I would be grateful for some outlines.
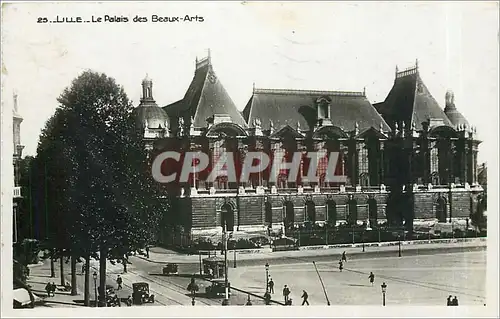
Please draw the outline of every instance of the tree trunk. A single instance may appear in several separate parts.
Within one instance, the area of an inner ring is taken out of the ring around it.
[[[54,254],[54,250],[52,250],[51,253],[50,261],[51,269],[51,273],[50,277],[53,278],[55,278],[55,271]]]
[[[85,278],[84,291],[84,305],[88,307],[89,305],[90,307],[90,257],[88,256],[86,256],[85,261],[85,268],[84,274]]]
[[[61,286],[64,286],[65,284],[64,267],[64,259],[62,255],[60,258],[60,278]]]
[[[101,249],[99,259],[99,272],[100,270],[99,279],[99,307],[106,307],[105,289],[106,283],[106,268],[107,252],[105,249]]]
[[[122,259],[123,267],[123,272],[126,273],[127,273],[127,266],[128,260],[127,255],[125,255],[123,261]]]
[[[71,295],[74,296],[78,294],[77,289],[76,267],[76,262],[77,264],[76,258],[73,254],[71,257]]]

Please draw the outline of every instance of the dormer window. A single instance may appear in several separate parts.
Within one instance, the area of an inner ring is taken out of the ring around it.
[[[322,97],[317,100],[317,111],[318,109],[317,117],[318,115],[318,120],[325,119],[329,119],[330,117],[330,102],[328,98]]]

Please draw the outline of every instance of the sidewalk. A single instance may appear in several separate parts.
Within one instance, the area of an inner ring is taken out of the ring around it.
[[[30,275],[28,278],[27,283],[31,288],[32,292],[41,299],[44,307],[80,307],[84,304],[76,304],[75,300],[81,298],[78,296],[71,296],[70,292],[67,292],[59,290],[63,286],[60,286],[60,277],[56,271],[56,277],[50,279],[50,262],[48,261],[42,264],[30,265]],[[46,292],[45,287],[48,282],[54,282],[58,289],[53,297],[48,297]],[[65,276],[65,281],[70,281],[69,276]],[[57,268],[58,264],[56,264],[56,270],[58,270]]]
[[[132,295],[132,283],[141,282],[147,282],[150,287],[150,293],[155,295],[155,303],[151,304],[145,304],[145,306],[157,305],[191,305],[191,298],[185,295],[185,291],[181,291],[148,277],[146,273],[138,269],[133,265],[128,265],[128,273],[123,273],[123,264],[113,264],[107,261],[107,273],[106,284],[117,288],[116,279],[119,274],[123,280],[123,289],[114,291],[122,301],[130,295]],[[27,282],[32,288],[33,292],[43,300],[43,305],[47,307],[80,307],[84,306],[84,287],[85,277],[81,272],[83,263],[77,263],[77,287],[78,295],[71,296],[70,292],[56,291],[55,296],[51,297],[47,297],[45,287],[48,282],[54,282],[60,289],[60,266],[59,262],[55,262],[55,270],[56,276],[50,279],[50,261],[46,260],[43,264],[35,265],[30,266],[30,276]],[[99,261],[95,260],[90,260],[90,302],[92,306],[95,302],[95,285],[92,275],[95,271],[99,276]],[[65,281],[71,282],[70,264],[64,263]],[[121,306],[126,306],[123,302]]]
[[[345,251],[348,255],[359,254],[363,254],[362,247],[358,244],[357,247],[318,249],[291,251],[267,252],[256,253],[252,254],[236,251],[236,258],[239,261],[254,260],[267,260],[289,258],[305,258],[321,256],[341,255]],[[155,247],[150,250],[149,258],[139,255],[134,256],[153,263],[163,264],[167,263],[190,264],[199,263],[200,255],[185,255],[173,252],[171,250]],[[411,244],[401,244],[401,251],[434,250],[441,250],[445,251],[450,248],[482,247],[486,247],[486,241],[479,240],[468,242],[440,243],[422,243],[417,245]],[[369,252],[381,252],[398,251],[398,245],[386,246],[375,246],[371,245],[365,244],[365,254]],[[234,251],[228,251],[228,260],[234,260]],[[213,253],[221,257],[220,250],[214,250]],[[201,255],[202,259],[208,257],[207,255]],[[320,245],[318,248],[322,248]]]

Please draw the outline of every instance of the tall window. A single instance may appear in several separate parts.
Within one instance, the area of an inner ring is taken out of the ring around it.
[[[227,167],[221,162],[223,161],[222,157],[226,151],[224,144],[224,140],[218,140],[214,142],[212,152],[212,169],[215,175],[216,179],[214,184],[214,188],[219,189],[228,189],[227,176]]]
[[[430,156],[430,168],[432,179],[432,184],[437,184],[435,183],[440,181],[439,180],[439,152],[437,148],[435,147],[431,149]],[[438,177],[437,182],[435,176],[436,177]]]
[[[365,144],[360,150],[359,152],[358,163],[360,179],[360,184],[363,186],[368,186],[370,185],[369,176],[369,167],[368,150]]]
[[[326,177],[326,174],[328,166],[328,156],[325,142],[320,142],[318,143],[317,144],[317,154],[319,161],[318,160],[316,175],[318,176],[319,186],[321,187],[325,187],[326,185],[325,181]]]
[[[285,169],[286,165],[285,163],[286,159],[283,157],[286,155],[286,151],[284,147],[283,143],[276,143],[272,145],[273,149],[273,157],[272,161],[269,165],[274,165],[274,160],[277,159],[284,159],[278,164],[278,168],[276,172],[277,176],[277,185],[275,185],[279,188],[287,188],[288,186],[287,175],[288,177],[288,170]],[[272,174],[272,169],[271,172]]]

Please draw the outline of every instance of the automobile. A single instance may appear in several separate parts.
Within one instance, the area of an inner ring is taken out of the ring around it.
[[[163,267],[162,271],[163,275],[177,275],[178,273],[178,264],[174,263],[169,263]]]
[[[210,285],[205,288],[205,292],[208,297],[215,297],[224,296],[225,294],[225,287],[226,287],[225,283],[225,279],[213,279],[210,281]],[[229,295],[231,295],[230,283],[228,281],[228,286],[227,284]]]
[[[140,282],[138,283],[133,283],[132,286],[133,291],[132,295],[132,299],[134,304],[139,305],[146,303],[154,303],[154,294],[150,294],[149,289],[149,284],[145,282]]]
[[[110,285],[106,285],[105,292],[105,299],[107,307],[113,307],[120,306],[120,302],[119,298],[116,293],[114,287]],[[100,286],[98,290],[101,291]]]

